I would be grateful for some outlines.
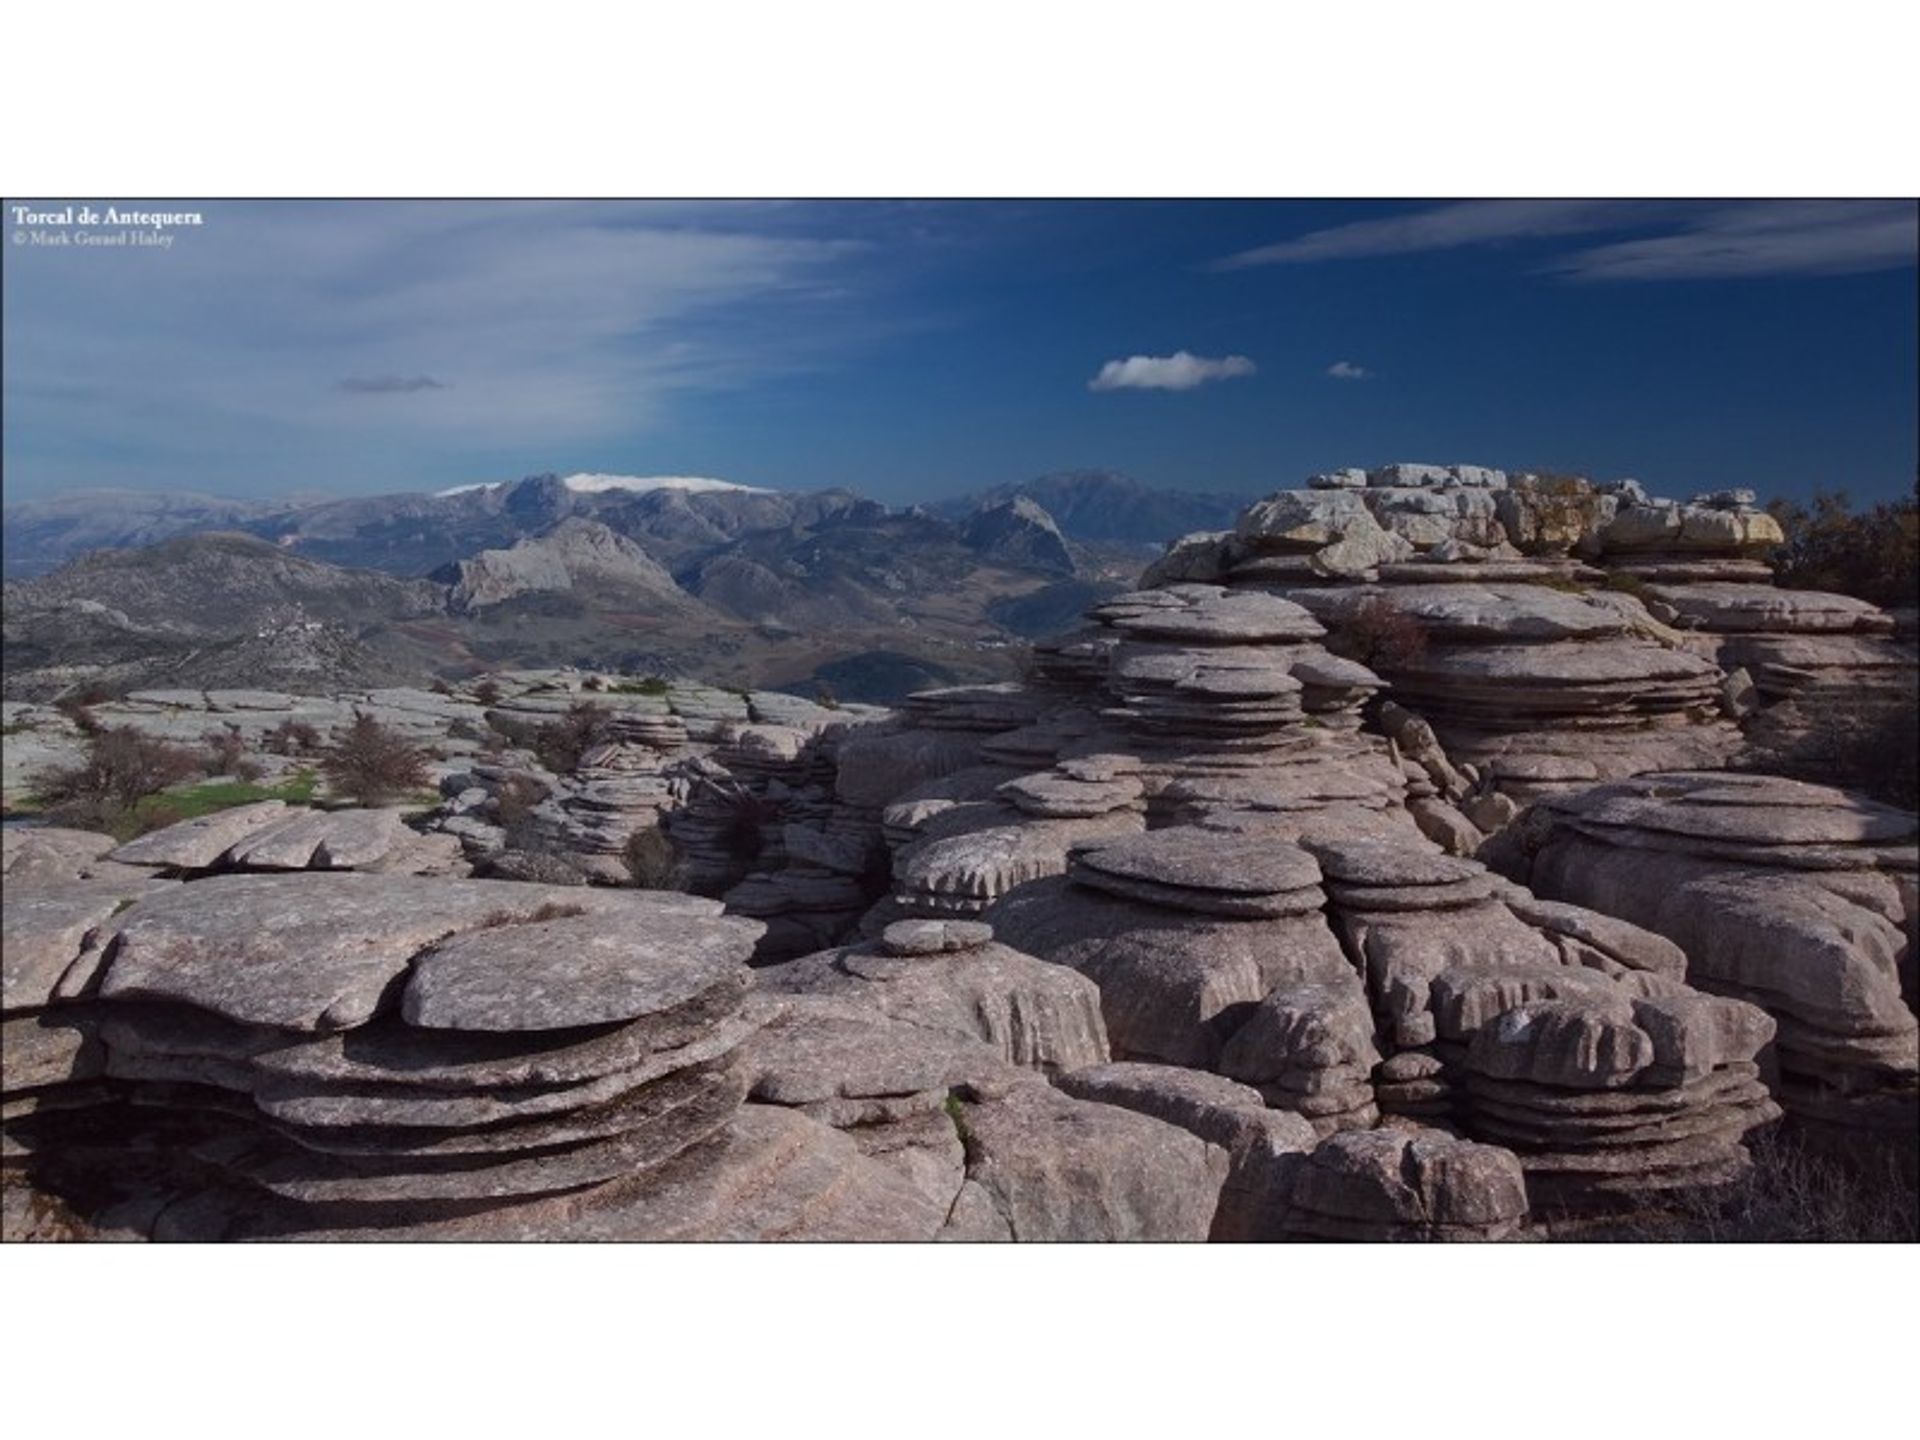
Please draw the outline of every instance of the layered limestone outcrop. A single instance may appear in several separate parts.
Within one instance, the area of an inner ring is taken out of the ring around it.
[[[1912,814],[1822,786],[1762,775],[1679,773],[1639,777],[1544,801],[1498,839],[1488,858],[1544,896],[1590,907],[1658,932],[1686,954],[1688,980],[1697,987],[1748,1001],[1769,1013],[1779,1030],[1770,1051],[1773,1091],[1790,1111],[1811,1121],[1912,1140],[1920,1064],[1920,1025],[1915,1016],[1920,821]]]
[[[1227,1148],[1156,1118],[1070,1097],[1045,1077],[1108,1062],[1097,992],[1082,978],[999,945],[981,926],[902,923],[876,943],[786,967],[756,991],[748,968],[759,926],[697,896],[411,876],[293,872],[158,879],[64,839],[8,847],[5,1162],[78,1205],[97,1234],[164,1239],[1206,1239],[1230,1167]]]
[[[1750,1137],[1777,1120],[1884,1141],[1912,1136],[1920,1109],[1915,816],[1837,790],[1757,773],[1845,693],[1888,708],[1912,703],[1912,642],[1870,605],[1771,586],[1762,557],[1779,532],[1741,490],[1660,502],[1638,487],[1449,465],[1332,472],[1250,506],[1232,532],[1176,542],[1138,588],[1095,604],[1078,630],[1036,646],[1024,682],[926,690],[889,714],[677,684],[589,687],[564,671],[516,680],[482,714],[501,742],[452,748],[435,816],[248,806],[118,845],[74,832],[7,833],[7,1151],[113,1232],[185,1237],[1495,1240],[1712,1200],[1747,1174]],[[564,775],[534,749],[584,699],[611,712]]]
[[[1431,724],[1455,765],[1472,770],[1476,789],[1518,802],[1654,769],[1720,768],[1754,749],[1775,759],[1796,753],[1836,703],[1877,713],[1912,702],[1917,652],[1886,611],[1846,597],[1776,588],[1764,556],[1785,537],[1749,490],[1721,490],[1682,502],[1649,496],[1637,482],[1515,474],[1473,466],[1394,465],[1320,475],[1250,506],[1232,532],[1181,539],[1148,573],[1147,584],[1205,581],[1280,595],[1309,609],[1392,683],[1394,700]]]

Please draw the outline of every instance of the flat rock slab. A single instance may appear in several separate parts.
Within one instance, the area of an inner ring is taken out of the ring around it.
[[[10,827],[0,832],[0,870],[9,885],[43,886],[87,879],[115,846],[113,838],[100,833],[53,826]]]
[[[1459,885],[1485,875],[1484,868],[1474,862],[1447,855],[1434,846],[1411,838],[1403,844],[1372,838],[1335,838],[1315,835],[1303,841],[1303,847],[1315,857],[1328,880],[1344,886],[1392,888]]]
[[[967,1187],[971,1205],[1005,1237],[1017,1241],[1199,1241],[1208,1238],[1230,1165],[1227,1152],[1177,1126],[1121,1106],[1076,1100],[1039,1082],[1021,1085],[1000,1101],[960,1106],[957,1121],[967,1148]]]
[[[1251,1159],[1300,1154],[1313,1148],[1317,1139],[1312,1125],[1299,1114],[1267,1108],[1260,1091],[1221,1076],[1181,1067],[1125,1062],[1088,1067],[1056,1078],[1055,1083],[1062,1091],[1077,1098],[1126,1108],[1174,1124],[1208,1142],[1225,1147],[1235,1158],[1237,1172]],[[1258,1230],[1269,1217],[1249,1216],[1249,1225]]]
[[[125,863],[184,869],[204,869],[214,865],[237,844],[260,829],[286,819],[289,812],[284,802],[273,800],[235,807],[153,831],[113,850],[110,858]]]
[[[923,1029],[987,1044],[1010,1064],[1052,1071],[1079,1068],[1104,1061],[1110,1055],[1098,986],[1074,970],[1027,956],[995,942],[971,949],[934,956],[904,957],[875,953],[866,948],[824,952],[756,973],[756,980],[767,992],[848,1000],[871,1014]]]
[[[491,1156],[402,1157],[384,1161],[326,1155],[287,1144],[257,1144],[226,1152],[226,1167],[247,1183],[281,1197],[311,1205],[366,1205],[504,1199],[576,1189],[658,1165],[723,1128],[740,1104],[738,1077],[723,1075],[642,1122],[639,1127],[601,1141],[504,1160]],[[202,1156],[218,1166],[221,1156]]]
[[[285,1123],[310,1126],[446,1129],[516,1122],[593,1108],[676,1071],[707,1064],[733,1052],[757,1029],[757,1022],[737,1017],[718,1025],[700,1039],[673,1050],[653,1053],[634,1067],[575,1084],[537,1084],[482,1090],[440,1090],[422,1086],[368,1083],[323,1084],[250,1070],[255,1101],[262,1112]]]
[[[9,1012],[46,1006],[62,977],[104,928],[139,898],[174,888],[165,882],[141,879],[130,882],[76,881],[36,890],[9,880],[4,906],[0,911],[0,1009]]]
[[[1708,772],[1680,772],[1619,781],[1577,795],[1555,798],[1551,808],[1597,826],[1632,828],[1704,841],[1733,841],[1751,845],[1788,847],[1912,842],[1920,828],[1913,814],[1835,789],[1772,777],[1719,775]]]
[[[1107,780],[1086,780],[1055,772],[1040,772],[1000,786],[1000,795],[1023,812],[1036,815],[1069,817],[1098,815],[1139,802],[1143,793],[1142,783],[1136,777],[1122,776]]]
[[[876,1013],[866,1020],[794,1007],[759,1032],[748,1051],[756,1075],[752,1097],[764,1103],[799,1105],[845,1098],[902,1097],[963,1084],[1003,1068],[1003,1060],[980,1043],[889,1021]]]
[[[549,1198],[463,1217],[388,1228],[321,1229],[296,1223],[263,1234],[304,1239],[550,1241],[822,1240],[827,1241],[927,1241],[940,1229],[952,1199],[928,1197],[895,1168],[865,1157],[851,1137],[788,1108],[747,1104],[711,1140],[654,1169],[573,1195]]]
[[[881,936],[881,944],[888,954],[899,956],[927,956],[970,950],[989,943],[993,938],[992,928],[984,923],[952,920],[907,920],[887,925]]]
[[[1464,1077],[1465,1089],[1475,1105],[1487,1105],[1498,1113],[1546,1121],[1603,1122],[1617,1117],[1638,1124],[1650,1118],[1730,1103],[1743,1103],[1758,1083],[1758,1065],[1750,1063],[1729,1065],[1693,1082],[1654,1090],[1611,1090],[1579,1091],[1548,1088],[1526,1081],[1506,1081],[1469,1071]]]
[[[1837,631],[1890,628],[1885,613],[1869,602],[1826,592],[1781,589],[1773,585],[1716,582],[1690,584],[1661,582],[1655,584],[1653,594],[1698,626],[1715,631]]]
[[[532,1033],[491,1033],[423,1029],[390,1014],[357,1029],[275,1045],[254,1054],[253,1062],[260,1071],[310,1081],[410,1085],[447,1089],[575,1084],[634,1069],[653,1057],[704,1039],[737,1012],[750,980],[743,969],[718,982],[679,1007],[630,1023]]]
[[[655,915],[638,906],[630,917],[582,916],[468,932],[441,943],[417,962],[403,997],[402,1012],[408,1023],[429,1028],[471,1031],[531,1031],[573,1028],[642,1018],[679,1008],[744,967],[763,928],[758,923],[733,917],[709,917],[668,911]]]
[[[1341,1133],[1323,1142],[1311,1155],[1296,1185],[1294,1200],[1300,1214],[1289,1223],[1310,1234],[1323,1231],[1321,1217],[1364,1229],[1347,1233],[1359,1239],[1368,1227],[1382,1240],[1409,1232],[1429,1232],[1429,1238],[1447,1238],[1448,1231],[1471,1231],[1476,1238],[1499,1238],[1515,1231],[1528,1215],[1528,1198],[1521,1163],[1510,1151],[1464,1140],[1436,1131],[1396,1129]]]
[[[303,1148],[331,1155],[379,1159],[401,1157],[504,1156],[602,1140],[638,1129],[690,1101],[705,1101],[729,1093],[735,1106],[746,1098],[746,1077],[724,1059],[716,1064],[685,1069],[638,1087],[600,1106],[504,1125],[441,1129],[400,1127],[307,1127],[279,1124],[274,1129]]]
[[[299,1037],[293,1032],[235,1022],[196,1007],[176,1004],[119,1002],[103,1008],[102,1036],[116,1053],[135,1056],[208,1057],[243,1062]]]
[[[1387,914],[1436,910],[1455,910],[1483,905],[1498,889],[1495,877],[1485,874],[1450,884],[1392,886],[1329,885],[1328,893],[1336,908],[1364,913]]]
[[[1076,883],[1116,896],[1193,915],[1213,915],[1250,919],[1281,917],[1318,911],[1324,906],[1326,896],[1318,886],[1271,895],[1261,894],[1248,895],[1159,884],[1151,881],[1099,872],[1076,864],[1069,871]]]
[[[41,1016],[8,1018],[0,1028],[0,1089],[7,1093],[53,1085],[64,1085],[97,1078],[104,1073],[104,1052],[97,1038],[97,1022],[90,1013],[66,1014],[57,1011]]]
[[[1303,608],[1276,597],[1246,591],[1227,600],[1193,607],[1183,611],[1158,612],[1115,620],[1114,627],[1130,633],[1160,638],[1216,644],[1246,643],[1251,644],[1283,640],[1314,639],[1326,632]]]
[[[1626,629],[1621,617],[1604,606],[1539,584],[1399,584],[1375,592],[1397,611],[1412,618],[1433,637],[1451,640],[1487,637],[1503,639],[1553,641],[1614,636]],[[1350,604],[1357,607],[1365,597],[1356,597]]]
[[[1687,960],[1684,950],[1664,936],[1631,923],[1578,906],[1524,895],[1507,894],[1503,897],[1509,908],[1525,923],[1581,941],[1631,969],[1685,979]]]
[[[1151,831],[1076,849],[1073,857],[1079,869],[1101,876],[1144,881],[1160,887],[1245,896],[1266,896],[1317,887],[1321,872],[1313,857],[1300,848],[1271,841],[1192,825]]]
[[[411,836],[396,809],[357,809],[338,812],[308,812],[251,832],[232,847],[226,858],[230,864],[256,869],[349,869],[374,863]]]
[[[362,1025],[398,999],[398,984],[419,952],[461,933],[526,923],[557,908],[621,909],[619,904],[559,887],[403,876],[309,873],[217,876],[148,896],[128,912],[100,991],[105,998],[175,1001],[191,1004],[236,1021],[303,1031],[331,1031]],[[651,913],[645,904],[626,910],[639,917]],[[710,913],[715,902],[693,901]]]

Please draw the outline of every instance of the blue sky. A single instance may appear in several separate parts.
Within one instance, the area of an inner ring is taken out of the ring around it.
[[[1916,211],[1910,202],[427,202],[181,202],[144,208],[201,209],[206,221],[163,251],[14,244],[15,215],[5,215],[5,492],[9,501],[103,485],[255,496],[429,489],[551,470],[704,475],[785,489],[842,485],[899,504],[1069,468],[1108,467],[1171,486],[1261,494],[1328,467],[1425,459],[1637,476],[1666,494],[1742,483],[1772,495],[1843,485],[1859,500],[1903,494],[1915,479],[1917,366]]]

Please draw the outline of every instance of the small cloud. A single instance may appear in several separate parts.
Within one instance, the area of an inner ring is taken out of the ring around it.
[[[1163,357],[1137,355],[1107,362],[1087,386],[1092,391],[1135,389],[1189,390],[1211,381],[1243,377],[1256,373],[1255,363],[1243,356],[1231,355],[1219,359],[1197,356],[1182,350]]]
[[[447,388],[443,383],[429,376],[420,375],[411,377],[390,376],[374,377],[350,377],[340,380],[338,388],[343,392],[360,395],[407,394]]]
[[[1325,373],[1330,377],[1342,380],[1358,381],[1369,378],[1372,372],[1362,366],[1347,360],[1338,360],[1327,368]]]

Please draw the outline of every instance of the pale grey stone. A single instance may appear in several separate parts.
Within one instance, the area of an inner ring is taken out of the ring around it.
[[[762,928],[755,921],[684,913],[648,904],[642,892],[621,916],[587,915],[473,930],[440,943],[415,962],[401,1004],[407,1023],[434,1029],[519,1032],[565,1029],[631,1020],[675,1009],[722,982],[744,965]]]

